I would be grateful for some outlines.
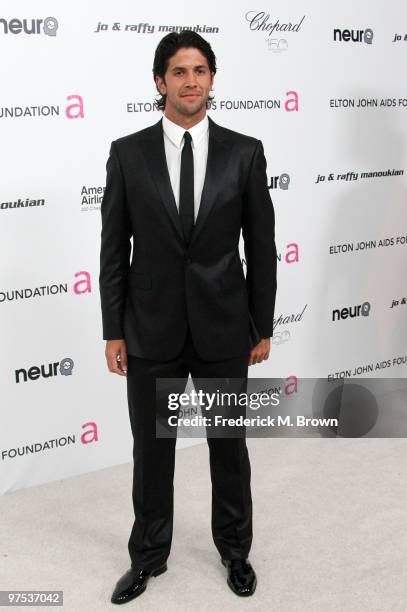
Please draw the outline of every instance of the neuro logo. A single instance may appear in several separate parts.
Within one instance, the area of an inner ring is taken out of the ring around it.
[[[290,177],[288,173],[282,173],[281,175],[277,175],[270,177],[270,182],[268,186],[268,189],[276,189],[278,188],[284,190],[288,190],[288,189],[290,182]]]
[[[60,363],[59,370],[62,375],[67,376],[72,375],[72,372],[74,364],[73,360],[70,358],[64,358]]]
[[[288,174],[286,173],[284,173],[280,175],[279,185],[280,189],[287,190],[290,182],[290,178]]]
[[[44,21],[43,29],[45,34],[49,36],[56,36],[57,31],[58,27],[58,21],[53,17],[47,17]]]
[[[44,34],[48,36],[56,36],[58,28],[58,20],[54,17],[50,16],[44,19],[22,19],[14,18],[7,20],[3,18],[0,18],[0,34],[36,34]]]
[[[361,42],[367,44],[372,44],[373,40],[373,29],[369,28],[357,30],[342,29],[336,28],[334,30],[333,37],[334,41],[341,42]]]
[[[40,378],[53,378],[58,376],[58,372],[63,376],[68,376],[72,375],[74,364],[73,360],[69,356],[57,362],[51,362],[47,365],[43,364],[39,366],[32,366],[28,368],[20,368],[15,371],[15,380],[17,384],[21,382],[26,382],[29,380],[37,380]]]
[[[371,304],[367,301],[359,305],[349,307],[345,307],[341,309],[336,309],[332,311],[332,319],[333,321],[345,319],[350,318],[355,318],[361,316],[369,316],[371,308]]]
[[[369,316],[371,306],[369,302],[364,302],[361,307],[361,312],[362,316]]]

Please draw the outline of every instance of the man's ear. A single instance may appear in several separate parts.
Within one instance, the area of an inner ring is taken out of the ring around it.
[[[160,87],[162,87],[164,85],[165,88],[165,79],[157,75],[155,78],[156,86],[157,90],[161,95],[165,95],[166,92],[162,92],[160,91]]]

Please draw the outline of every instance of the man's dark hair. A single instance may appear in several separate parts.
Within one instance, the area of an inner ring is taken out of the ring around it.
[[[163,78],[168,67],[168,60],[181,48],[188,48],[192,47],[197,49],[206,57],[210,72],[216,74],[216,57],[209,43],[201,36],[196,32],[184,29],[179,32],[172,32],[162,38],[157,47],[155,53],[153,67],[153,74],[154,82],[157,75]],[[159,99],[155,101],[160,110],[164,110],[166,101],[166,94],[160,95]],[[209,108],[213,97],[209,94],[207,102],[207,108]]]

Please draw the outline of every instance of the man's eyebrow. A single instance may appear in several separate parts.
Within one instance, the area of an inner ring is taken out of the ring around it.
[[[176,70],[180,69],[182,70],[186,68],[183,66],[176,66],[171,69],[172,70]],[[202,65],[195,65],[194,68],[208,68],[207,66],[200,64]]]

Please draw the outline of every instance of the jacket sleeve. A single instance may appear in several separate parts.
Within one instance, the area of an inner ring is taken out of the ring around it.
[[[101,206],[101,217],[102,221],[100,255],[100,267],[99,284],[102,314],[103,334],[103,339],[124,339],[123,324],[123,317],[127,286],[127,277],[130,266],[131,238],[131,224],[127,207],[125,187],[122,173],[114,141],[112,142],[109,157],[106,164],[106,184]]]
[[[262,143],[259,139],[256,146],[243,196],[242,232],[244,241],[244,249],[246,261],[246,280],[249,302],[249,311],[261,338],[267,338],[273,336],[273,324],[277,284],[277,254],[275,242],[275,218],[274,209],[267,184],[267,176],[266,172],[267,164]]]

